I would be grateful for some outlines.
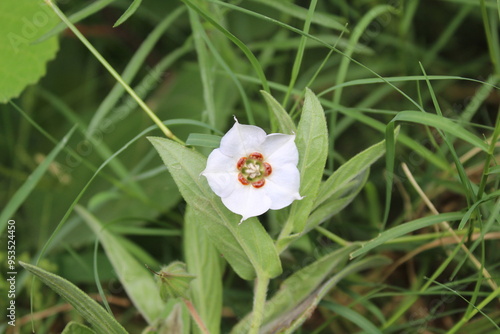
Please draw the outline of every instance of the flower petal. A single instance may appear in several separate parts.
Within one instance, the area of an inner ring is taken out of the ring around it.
[[[270,209],[277,210],[285,207],[291,204],[295,200],[299,200],[303,198],[299,195],[300,181],[300,175],[297,167],[293,164],[284,164],[286,165],[281,165],[274,169],[272,174],[266,179],[265,189],[272,202]]]
[[[207,161],[207,165],[205,169],[202,173],[204,176],[204,173],[221,172],[236,172],[237,170],[236,164],[239,160],[234,157],[228,156],[223,153],[220,149],[215,149],[209,154]]]
[[[234,159],[223,154],[219,149],[215,149],[209,156],[207,160],[207,165],[205,170],[200,174],[206,177],[210,187],[218,196],[223,197],[229,196],[234,190],[237,183],[238,171]]]
[[[265,187],[257,189],[250,186],[246,186],[236,183],[237,185],[233,192],[228,197],[222,197],[222,201],[227,208],[233,212],[242,216],[241,222],[251,217],[257,216],[262,214],[269,210],[271,205],[271,198],[269,197],[264,189]]]
[[[294,141],[295,139],[295,135],[277,134],[271,134],[266,137],[266,139],[262,145],[261,152],[264,156],[265,161],[271,164],[274,169],[274,165],[282,165],[290,163],[290,164],[297,165],[299,157],[297,147]]]
[[[228,156],[238,158],[249,155],[251,153],[259,151],[261,145],[266,139],[266,134],[264,130],[256,126],[248,125],[243,125],[236,122],[230,130],[225,134],[221,140],[220,149],[222,153]]]

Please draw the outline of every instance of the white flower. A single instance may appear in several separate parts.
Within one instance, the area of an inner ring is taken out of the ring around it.
[[[229,210],[242,216],[242,221],[254,216],[260,215],[271,209],[275,210],[283,208],[289,205],[294,201],[302,198],[299,193],[300,181],[300,175],[297,166],[299,156],[295,141],[295,135],[289,135],[277,133],[266,135],[265,131],[256,126],[239,124],[235,118],[236,123],[221,140],[220,147],[211,152],[208,158],[206,169],[201,173],[206,177],[211,188],[221,198],[223,203]]]

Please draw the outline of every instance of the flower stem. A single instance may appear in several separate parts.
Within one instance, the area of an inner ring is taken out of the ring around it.
[[[258,334],[260,328],[262,324],[267,293],[268,285],[270,280],[267,274],[258,273],[255,281],[254,298],[253,308],[252,315],[253,313],[249,334]]]
[[[165,135],[167,137],[182,144],[185,144],[171,132],[161,121],[156,115],[135,92],[121,77],[114,69],[83,35],[69,20],[63,12],[50,0],[44,0],[52,9],[56,14],[78,38],[101,63],[108,71],[124,88],[132,97],[151,119],[161,130]]]
[[[202,333],[206,334],[210,334],[210,333],[206,327],[206,326],[196,310],[194,306],[191,301],[187,299],[183,299],[183,301],[188,309],[193,319],[198,326]]]

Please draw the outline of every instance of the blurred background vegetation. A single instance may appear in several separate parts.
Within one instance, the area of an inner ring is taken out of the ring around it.
[[[418,62],[429,76],[440,76],[431,82],[444,116],[458,121],[460,125],[485,139],[491,135],[500,105],[498,86],[500,72],[498,34],[499,9],[496,1],[442,0],[383,1],[379,0],[319,0],[309,32],[323,43],[308,39],[303,47],[300,35],[282,24],[302,31],[310,2],[285,0],[201,1],[195,2],[254,52],[265,73],[273,94],[297,120],[304,87],[309,87],[324,99],[332,145],[326,175],[365,148],[384,139],[385,125],[400,111],[417,109],[408,99],[384,82],[374,82],[374,71],[384,78],[418,76],[392,83],[433,114],[435,107]],[[37,83],[28,87],[13,103],[0,105],[1,203],[7,203],[73,126],[77,126],[66,147],[72,151],[62,150],[11,218],[16,221],[17,260],[34,261],[98,166],[153,123],[128,96],[91,53],[68,29],[58,33],[59,47],[56,58],[48,63],[46,75]],[[191,133],[225,133],[236,115],[241,123],[255,123],[270,132],[273,128],[256,73],[242,51],[210,23],[190,12],[182,1],[145,0],[131,18],[114,29],[113,25],[131,3],[125,1],[61,1],[60,8],[68,15],[86,10],[89,15],[75,24],[117,72],[128,71],[129,83],[162,120],[186,119],[203,122],[213,130],[183,121],[169,127],[184,142]],[[171,177],[143,134],[102,170],[77,202],[121,236],[130,251],[151,267],[182,259],[182,234],[185,205]],[[449,249],[443,246],[417,254],[387,277],[377,269],[345,280],[329,297],[346,306],[367,294],[369,302],[359,304],[357,310],[375,322],[394,313],[404,297],[412,294],[446,257]],[[396,180],[388,227],[423,216],[429,212],[399,166],[404,161],[439,212],[466,210],[468,201],[452,167],[442,170],[400,143],[397,147]],[[72,213],[56,233],[39,265],[66,278],[90,294],[97,294],[93,265],[95,236],[77,213]],[[381,226],[385,191],[384,164],[381,160],[371,170],[369,182],[351,205],[322,226],[349,242],[375,238]],[[42,320],[36,322],[37,333],[58,333],[70,319],[79,319],[55,293],[23,272],[18,275],[17,313],[20,333],[30,333],[30,288],[32,283],[34,312]],[[434,293],[422,293],[391,333],[420,328],[422,333],[444,333],[460,318],[468,304],[443,287],[434,284]],[[146,324],[131,305],[101,247],[97,254],[98,274],[117,319],[132,333],[138,333]],[[239,279],[227,266],[224,278],[223,328],[227,330],[251,308],[251,284]],[[318,250],[334,248],[334,243],[318,231],[313,231],[283,254],[285,274],[301,266]],[[357,333],[357,324],[339,317],[325,305],[321,306],[304,326],[302,333]],[[468,264],[462,266],[463,254],[454,263],[459,273],[447,272],[439,280],[445,285],[453,278],[463,296],[484,296],[491,291],[485,283],[475,290],[478,271]],[[451,166],[453,162],[439,135],[425,126],[404,124],[401,131],[429,149]],[[484,263],[498,280],[500,258],[497,237],[484,243]],[[428,241],[387,244],[376,251],[397,260]],[[482,176],[485,155],[475,154],[463,164],[470,179],[477,184]],[[487,333],[495,330],[484,316],[462,329],[462,333]],[[500,320],[500,309],[497,300],[484,311],[496,322]],[[279,231],[271,215],[262,220],[273,237]],[[155,42],[145,48],[145,42],[160,25],[166,26]],[[471,151],[470,145],[455,141],[455,150],[460,157]],[[430,305],[444,294],[454,299],[433,310]],[[349,61],[342,55],[327,48],[324,43],[334,46],[364,66]],[[486,191],[497,190],[498,177],[494,176]],[[291,78],[296,81],[290,98],[286,95]],[[295,65],[299,50],[305,50],[300,66]],[[2,246],[0,257],[5,264],[6,248]],[[272,283],[271,292],[277,289],[280,279]],[[207,155],[210,148],[198,148]],[[159,130],[147,134],[161,136]],[[0,287],[7,288],[3,277]]]

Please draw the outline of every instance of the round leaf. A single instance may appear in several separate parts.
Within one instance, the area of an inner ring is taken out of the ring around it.
[[[29,85],[37,82],[46,72],[46,65],[48,61],[54,58],[58,48],[58,42],[56,36],[40,43],[33,43],[40,37],[56,25],[58,21],[57,17],[46,3],[41,0],[1,0],[0,5],[0,47],[0,78],[0,102],[4,103],[18,96]]]

